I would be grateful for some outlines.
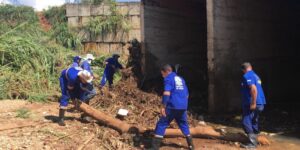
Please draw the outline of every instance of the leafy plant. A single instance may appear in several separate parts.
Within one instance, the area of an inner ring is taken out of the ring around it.
[[[58,25],[54,26],[52,33],[52,38],[56,40],[56,42],[62,45],[67,48],[78,49],[82,46],[81,42],[82,38],[78,35],[78,33],[72,31],[68,28],[67,23],[62,23],[60,24],[56,24]]]
[[[122,15],[122,14],[118,12],[117,8],[117,4],[115,0],[108,0],[109,7],[110,15],[104,16],[99,16],[91,18],[87,25],[83,28],[86,30],[90,33],[91,33],[91,38],[94,39],[99,35],[103,35],[105,36],[109,34],[113,34],[115,35],[119,32],[127,33],[130,31],[131,27],[129,24],[128,20],[126,15]]]
[[[56,43],[56,42],[50,39],[50,34],[45,32],[39,27],[37,20],[34,22],[30,22],[26,21],[18,24],[10,24],[10,22],[1,22],[0,24],[4,31],[0,31],[0,99],[27,99],[35,101],[45,101],[48,96],[56,95],[59,89],[58,78],[62,69],[69,64],[68,58],[72,53]],[[23,17],[20,17],[11,13],[12,18],[8,19],[13,21]],[[6,16],[1,13],[0,18],[4,18],[5,21],[7,16]],[[28,18],[35,18],[37,14],[33,13],[34,16]],[[18,7],[14,8],[18,10]],[[33,11],[32,7],[30,11]],[[18,13],[19,11],[14,12]]]
[[[104,0],[81,0],[81,3],[84,4],[90,4],[97,5],[101,4]]]
[[[22,6],[4,5],[0,5],[0,20],[1,24],[5,24],[10,26],[12,27],[17,25],[26,21],[32,23],[32,22],[36,22],[38,19],[38,18],[33,9],[33,8],[26,6]]]
[[[61,44],[62,45],[67,48],[74,49],[79,49],[83,46],[82,45],[81,43],[82,39],[80,35],[79,37],[78,30],[68,28],[67,21],[66,12],[66,8],[64,4],[63,6],[59,7],[52,7],[45,11],[44,10],[44,14],[47,19],[52,26],[51,35],[52,39],[55,39],[57,43]]]
[[[21,118],[25,119],[30,117],[30,110],[26,108],[21,108],[17,110],[16,111],[16,116],[17,118]]]
[[[68,22],[67,21],[66,12],[66,7],[64,4],[63,6],[55,7],[57,6],[51,7],[43,12],[43,13],[51,25],[59,24],[64,23]]]

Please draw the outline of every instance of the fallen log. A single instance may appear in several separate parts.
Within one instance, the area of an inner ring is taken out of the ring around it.
[[[132,125],[110,116],[98,110],[93,108],[86,104],[80,102],[79,107],[81,110],[95,119],[108,126],[116,130],[121,133],[140,133],[142,134],[148,131],[153,131],[153,129],[147,129],[143,127]],[[220,133],[216,131],[210,126],[198,126],[194,128],[190,128],[191,135],[194,137],[203,137],[207,138],[220,139],[228,141],[239,142],[245,142],[247,139],[245,135],[243,135],[235,133],[223,135]],[[183,136],[182,132],[178,129],[167,129],[165,133],[165,137],[178,137]],[[269,145],[270,143],[266,137],[263,137],[259,136],[257,141],[263,145]]]
[[[145,130],[145,129],[138,127],[133,126],[126,123],[118,119],[112,117],[100,111],[95,109],[84,103],[82,103],[80,102],[79,106],[80,110],[81,110],[95,119],[108,126],[118,131],[119,132],[123,133],[132,132],[133,130],[133,129],[138,131],[139,132],[144,132]]]

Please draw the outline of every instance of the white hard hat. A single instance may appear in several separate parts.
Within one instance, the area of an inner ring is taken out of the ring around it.
[[[94,60],[95,59],[93,55],[92,54],[88,54],[87,53],[86,58],[88,61],[89,59]]]
[[[78,75],[79,76],[83,79],[88,83],[91,83],[93,79],[93,77],[90,72],[86,70],[83,70],[79,72]]]

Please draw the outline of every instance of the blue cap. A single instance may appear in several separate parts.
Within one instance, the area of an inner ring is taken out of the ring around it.
[[[78,62],[76,61],[81,60],[81,57],[79,56],[75,56],[73,59],[74,62]]]

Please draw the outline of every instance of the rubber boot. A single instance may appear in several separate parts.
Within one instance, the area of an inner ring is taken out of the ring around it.
[[[257,139],[257,135],[253,133],[249,134],[248,133],[248,137],[250,142],[246,144],[241,144],[242,149],[243,148],[250,149],[255,149],[256,148],[258,144]]]
[[[191,136],[187,136],[186,139],[188,145],[188,149],[190,150],[194,150],[194,146],[193,141]]]
[[[152,148],[151,146],[150,150],[159,150],[161,142],[162,142],[162,138],[154,137],[152,140]]]
[[[66,124],[65,125],[64,120],[65,110],[63,109],[59,109],[59,117],[58,124],[61,126],[65,126]]]

